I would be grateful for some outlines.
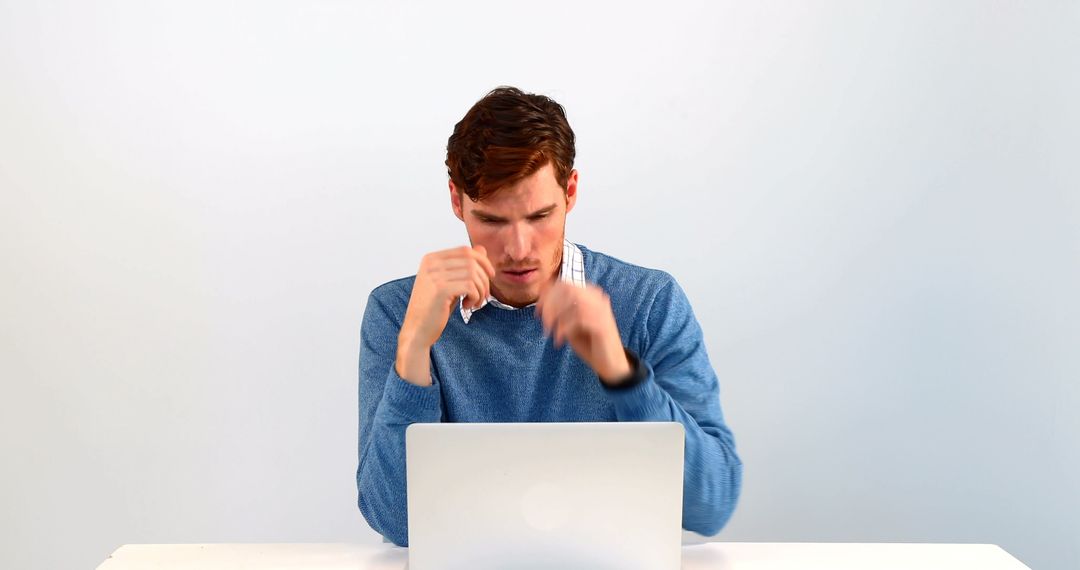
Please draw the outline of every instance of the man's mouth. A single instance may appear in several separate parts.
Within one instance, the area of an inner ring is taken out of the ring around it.
[[[510,280],[516,282],[526,282],[532,278],[537,271],[534,267],[533,269],[509,270],[503,270],[503,274]]]

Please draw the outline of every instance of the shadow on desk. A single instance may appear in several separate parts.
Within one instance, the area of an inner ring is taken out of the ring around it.
[[[692,545],[703,544],[711,542],[717,542],[719,541],[718,537],[714,536],[711,537],[702,535],[689,531],[682,530],[682,545]],[[393,542],[382,536],[382,543],[390,545]]]
[[[704,544],[683,546],[681,566],[683,570],[868,570],[912,570],[1031,570],[998,546],[985,544],[826,543],[739,543],[711,542]],[[119,547],[97,570],[233,570],[237,568],[252,570],[272,569],[335,570],[402,570],[408,568],[408,549],[389,545],[339,543],[333,544],[135,544]]]

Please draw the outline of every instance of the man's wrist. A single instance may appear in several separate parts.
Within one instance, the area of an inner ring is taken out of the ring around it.
[[[428,386],[432,384],[430,373],[430,346],[418,346],[409,335],[399,335],[398,345],[395,363],[395,370],[400,377],[408,382],[421,386]]]
[[[603,384],[610,388],[620,387],[631,381],[636,377],[640,364],[636,356],[630,351],[624,347],[620,346],[618,364],[598,376]]]

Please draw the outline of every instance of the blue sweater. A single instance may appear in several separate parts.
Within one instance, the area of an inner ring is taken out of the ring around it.
[[[684,293],[672,277],[661,271],[641,268],[581,246],[587,279],[608,293],[624,345],[638,355],[646,374],[644,381],[628,389],[608,389],[567,344],[558,349],[546,338],[532,306],[514,311],[488,307],[475,313],[467,325],[454,306],[443,334],[431,349],[432,386],[420,387],[401,379],[394,367],[398,335],[416,276],[382,284],[370,294],[363,319],[359,363],[359,463],[357,471],[358,507],[372,528],[399,546],[408,545],[405,458],[405,430],[410,423],[425,422],[679,421],[686,430],[682,527],[706,535],[716,535],[732,515],[741,489],[742,467],[731,432],[722,417],[717,377],[707,357],[701,330]]]

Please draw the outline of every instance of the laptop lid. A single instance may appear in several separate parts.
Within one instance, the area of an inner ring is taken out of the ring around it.
[[[459,423],[413,424],[406,431],[406,451],[410,570],[471,570],[517,568],[594,568],[628,570],[675,570],[680,567],[684,434],[683,426],[675,422],[609,422],[605,423],[523,423],[477,424]]]

